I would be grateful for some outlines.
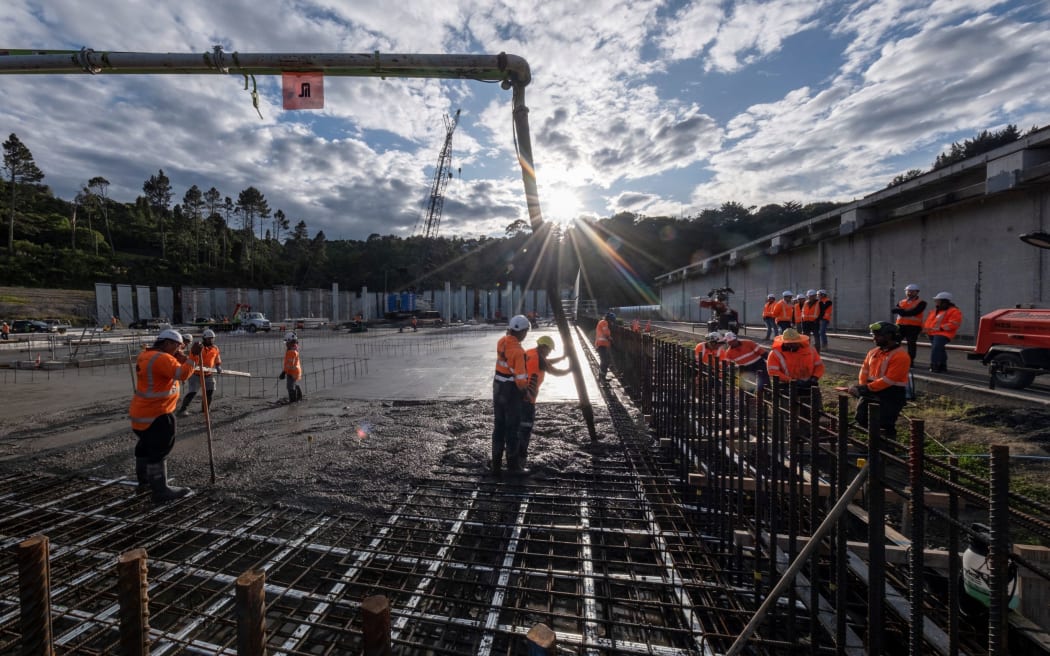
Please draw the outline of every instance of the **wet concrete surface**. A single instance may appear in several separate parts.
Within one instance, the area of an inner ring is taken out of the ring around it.
[[[349,381],[307,388],[304,402],[288,405],[276,376],[280,366],[280,335],[219,336],[225,369],[237,369],[262,357],[273,360],[272,377],[281,397],[243,398],[227,393],[231,381],[221,379],[211,411],[211,441],[216,480],[211,484],[208,428],[197,402],[190,417],[178,418],[177,441],[169,460],[169,474],[177,483],[223,499],[250,504],[279,505],[343,515],[376,516],[387,513],[395,497],[419,480],[462,475],[488,476],[492,423],[491,382],[500,330],[480,328],[463,331],[437,329],[408,333],[377,331],[356,335],[305,332],[301,337],[304,368],[342,357],[368,357],[368,368]],[[127,417],[130,389],[128,367],[116,366],[88,375],[68,375],[5,385],[5,409],[0,418],[0,470],[133,480],[133,451],[136,440]],[[598,385],[582,354],[590,401],[594,405],[599,443],[591,443],[571,377],[548,376],[541,391],[529,462],[533,478],[582,473],[618,449]],[[561,339],[553,329],[530,332],[524,343],[530,348],[541,334],[551,334],[559,344],[556,355],[562,354]]]

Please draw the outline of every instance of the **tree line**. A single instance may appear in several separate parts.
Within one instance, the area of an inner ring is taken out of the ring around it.
[[[514,221],[501,237],[403,237],[373,234],[364,240],[329,240],[321,230],[311,237],[305,219],[294,222],[280,209],[272,210],[263,192],[252,185],[231,196],[213,186],[193,185],[178,199],[162,168],[144,180],[141,195],[131,202],[119,202],[108,196],[110,182],[101,176],[90,177],[71,201],[53,196],[28,147],[13,133],[3,144],[3,178],[0,189],[7,226],[6,248],[0,255],[0,285],[89,289],[97,281],[151,285],[232,286],[262,288],[284,285],[306,288],[339,284],[341,289],[355,291],[365,286],[376,292],[443,288],[445,282],[488,290],[506,283],[543,287],[543,276],[554,275],[560,285],[570,285],[581,271],[586,296],[608,306],[650,304],[658,301],[650,286],[656,276],[832,210],[841,204],[828,202],[770,204],[759,207],[729,201],[691,216],[649,216],[626,212],[565,227],[551,226],[544,234],[534,235],[524,221]]]

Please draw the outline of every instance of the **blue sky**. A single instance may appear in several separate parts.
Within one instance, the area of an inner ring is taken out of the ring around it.
[[[406,0],[396,3],[358,3],[341,0],[5,1],[0,5],[0,47],[201,53],[220,43],[229,52],[515,53],[529,61],[534,78],[526,94],[543,212],[552,221],[630,211],[650,215],[692,215],[730,200],[756,206],[782,202],[847,201],[872,193],[909,168],[927,168],[950,143],[1012,123],[1023,129],[1050,124],[1050,5],[1046,0],[803,0],[753,1],[573,0],[515,3],[486,0]],[[283,111],[278,77],[259,78],[261,120],[237,76],[1,76],[0,135],[19,134],[58,195],[69,199],[94,175],[108,178],[112,199],[132,201],[148,177],[161,168],[172,179],[176,203],[192,184],[233,197],[252,184],[291,219],[334,239],[364,239],[373,233],[410,236],[419,223],[444,135],[443,115],[463,109],[452,147],[455,176],[448,184],[440,234],[450,236],[498,235],[526,213],[511,131],[510,93],[491,83],[327,77],[324,111]]]

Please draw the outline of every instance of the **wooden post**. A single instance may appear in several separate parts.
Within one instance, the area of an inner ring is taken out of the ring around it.
[[[123,653],[129,656],[147,656],[150,650],[149,633],[148,585],[147,576],[147,554],[145,549],[137,548],[120,554],[117,559],[118,591],[120,630],[120,642]]]
[[[365,598],[361,606],[363,618],[362,630],[363,638],[363,656],[392,656],[391,639],[390,605],[387,597],[380,595],[374,595]]]
[[[1018,573],[1018,595],[1020,599],[1020,613],[1045,630],[1050,630],[1050,584],[1041,577],[1033,574],[1026,568],[1021,568]],[[1050,571],[1050,548],[1038,545],[1014,545],[1014,551],[1023,558],[1044,571]]]
[[[531,628],[527,634],[528,656],[555,656],[557,651],[556,642],[556,633],[544,623],[538,623]]]
[[[237,578],[236,585],[237,652],[239,656],[263,656],[266,652],[265,611],[265,573],[260,570],[248,570]]]
[[[36,535],[18,544],[16,551],[19,573],[20,625],[22,635],[22,656],[54,656],[50,610],[49,539],[43,535]]]

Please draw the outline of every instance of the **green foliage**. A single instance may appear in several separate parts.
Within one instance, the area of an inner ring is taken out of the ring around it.
[[[899,185],[916,178],[924,174],[924,171],[920,169],[911,169],[904,173],[895,176],[887,186],[887,188],[893,187]]]
[[[938,155],[933,165],[934,170],[946,167],[965,159],[979,155],[1017,140],[1021,135],[1016,126],[1011,124],[1001,130],[991,132],[984,130],[971,139],[966,139],[962,143],[954,142],[948,150]]]

